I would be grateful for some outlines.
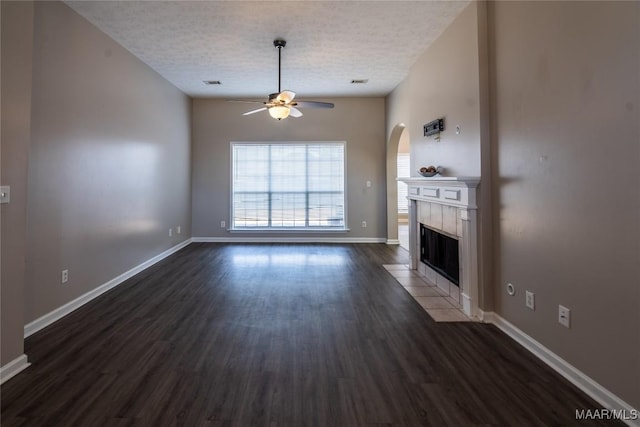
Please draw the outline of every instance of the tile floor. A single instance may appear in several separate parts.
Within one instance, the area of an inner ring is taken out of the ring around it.
[[[410,270],[407,264],[385,264],[383,266],[425,310],[436,322],[467,322],[472,320],[465,315],[460,304],[436,286],[428,281],[415,270]]]

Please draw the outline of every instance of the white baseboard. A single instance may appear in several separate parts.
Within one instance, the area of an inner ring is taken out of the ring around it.
[[[26,355],[23,354],[0,368],[0,385],[12,378],[16,375],[21,372],[25,369],[30,366]]]
[[[576,368],[515,326],[494,312],[483,312],[481,315],[484,322],[493,324],[532,353],[541,360],[601,405],[603,409],[625,410],[627,414],[638,413],[636,409]],[[622,420],[630,426],[640,427],[640,419],[634,420]]]
[[[397,239],[387,239],[386,242],[387,245],[399,245],[400,243],[401,242]]]
[[[346,243],[386,243],[386,238],[368,238],[346,237],[315,237],[309,236],[311,237],[193,237],[192,242],[225,243]]]
[[[46,327],[104,293],[144,270],[176,252],[191,243],[192,239],[188,239],[144,262],[107,282],[73,300],[24,326],[24,336],[25,338],[37,332]]]

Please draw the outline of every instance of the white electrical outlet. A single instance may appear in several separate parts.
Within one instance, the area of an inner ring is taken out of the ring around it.
[[[61,283],[67,283],[68,281],[68,270],[66,269],[61,271]]]
[[[177,226],[176,229],[176,231],[178,235],[181,234],[181,226]]]
[[[171,237],[172,237],[173,233],[173,231],[171,227],[168,232],[168,236]]]
[[[535,310],[535,295],[534,293],[527,290],[526,293],[526,300],[525,302],[527,307],[532,310]]]
[[[10,203],[10,186],[1,186],[0,189],[0,203]]]
[[[362,225],[361,223],[362,228],[366,228],[367,227],[367,223],[366,221],[362,221]]]
[[[226,221],[222,220],[220,222],[220,228],[225,228],[226,226]]]
[[[570,309],[561,305],[559,305],[558,318],[558,322],[564,326],[568,328],[570,328]]]

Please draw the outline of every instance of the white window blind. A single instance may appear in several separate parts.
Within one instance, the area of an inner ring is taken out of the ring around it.
[[[232,206],[232,228],[237,229],[345,229],[344,165],[345,161],[345,142],[323,142],[321,143],[232,143],[232,173],[233,177]]]
[[[397,158],[397,176],[403,178],[410,177],[410,153],[398,153]],[[397,186],[398,204],[397,202],[398,209],[398,213],[408,213],[407,188],[407,184],[398,181]]]

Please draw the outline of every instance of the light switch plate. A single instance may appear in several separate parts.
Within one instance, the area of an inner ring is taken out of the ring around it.
[[[535,295],[533,292],[526,290],[525,295],[525,303],[526,307],[532,310],[535,310]]]
[[[0,189],[0,203],[4,204],[5,203],[10,203],[10,186],[1,186]]]

